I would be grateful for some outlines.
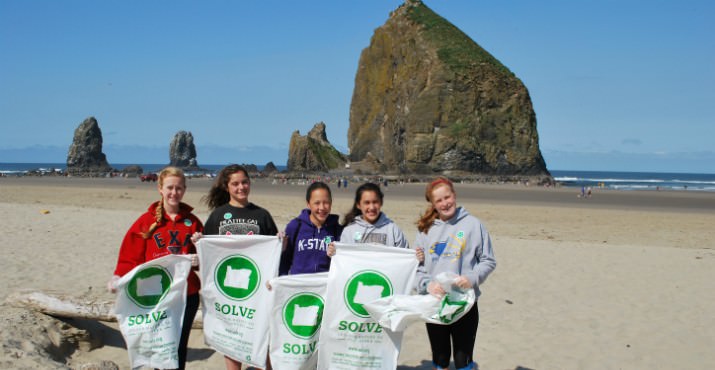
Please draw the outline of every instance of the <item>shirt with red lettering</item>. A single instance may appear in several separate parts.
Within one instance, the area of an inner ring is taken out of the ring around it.
[[[150,205],[147,212],[141,215],[128,230],[121,244],[116,268],[114,274],[119,276],[123,276],[137,266],[151,260],[170,254],[196,254],[196,247],[191,241],[191,235],[195,232],[203,232],[203,225],[199,219],[190,212],[194,209],[185,203],[181,203],[178,215],[173,221],[164,211],[162,221],[147,239],[142,236],[151,226],[155,221],[156,209],[160,202],[155,202]],[[187,295],[199,293],[200,285],[199,279],[193,268],[188,277]]]

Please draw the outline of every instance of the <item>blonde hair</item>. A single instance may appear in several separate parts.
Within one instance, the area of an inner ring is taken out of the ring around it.
[[[438,216],[438,211],[434,207],[432,200],[432,193],[438,186],[449,186],[452,193],[455,193],[453,183],[448,178],[440,176],[438,177],[427,185],[425,193],[425,199],[430,203],[424,214],[418,219],[417,223],[418,231],[425,233],[427,233]]]
[[[155,222],[151,225],[147,231],[140,233],[144,239],[148,239],[156,228],[163,224],[164,220],[163,216],[164,210],[164,200],[162,196],[157,205],[155,212]],[[180,177],[185,187],[186,182],[186,178],[183,170],[177,167],[170,166],[161,170],[158,176],[158,185],[160,189],[163,185],[165,178],[172,176]]]

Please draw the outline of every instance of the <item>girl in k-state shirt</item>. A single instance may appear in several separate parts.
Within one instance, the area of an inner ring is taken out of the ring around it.
[[[318,181],[311,184],[306,191],[306,198],[307,208],[303,209],[299,216],[290,221],[286,227],[283,249],[279,271],[280,275],[325,272],[329,270],[330,264],[330,258],[327,254],[327,247],[333,241],[339,241],[342,230],[342,226],[338,223],[339,217],[331,213],[332,199],[330,188],[326,183]]]

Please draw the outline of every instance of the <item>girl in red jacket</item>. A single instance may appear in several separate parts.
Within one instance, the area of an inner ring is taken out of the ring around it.
[[[192,266],[198,266],[198,260],[196,256],[196,250],[191,238],[194,233],[203,231],[203,226],[200,220],[190,212],[194,209],[181,201],[186,191],[186,179],[182,170],[175,167],[167,167],[161,171],[158,177],[158,190],[162,199],[151,204],[148,210],[137,219],[127,232],[121,245],[114,275],[107,285],[110,292],[116,292],[116,284],[120,277],[127,273],[135,267],[146,262],[170,254],[193,254]],[[188,277],[187,300],[178,352],[180,370],[185,368],[188,339],[192,324],[198,309],[200,282],[196,273],[192,270]]]

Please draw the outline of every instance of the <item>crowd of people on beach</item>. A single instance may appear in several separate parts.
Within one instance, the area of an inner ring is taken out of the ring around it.
[[[168,167],[159,172],[157,184],[160,199],[152,204],[130,227],[121,244],[114,274],[107,284],[108,291],[116,292],[118,280],[135,267],[151,260],[170,254],[191,255],[193,269],[188,277],[187,297],[179,349],[179,369],[186,366],[188,338],[199,304],[200,281],[196,272],[199,266],[195,245],[203,235],[275,235],[282,240],[279,275],[310,274],[328,271],[336,249],[334,242],[355,243],[373,243],[400,248],[413,248],[418,262],[415,290],[420,294],[430,294],[440,297],[447,293],[434,276],[446,271],[458,275],[453,284],[462,289],[474,288],[478,298],[479,288],[496,266],[490,235],[479,219],[457,204],[457,196],[453,183],[445,177],[438,177],[427,184],[425,191],[426,209],[416,222],[418,232],[415,242],[411,245],[398,225],[382,211],[387,183],[364,182],[356,188],[353,205],[340,223],[340,217],[332,212],[331,181],[310,181],[305,196],[306,206],[280,231],[269,211],[249,201],[251,179],[245,167],[233,164],[225,167],[218,173],[208,193],[201,199],[211,211],[204,223],[192,213],[193,208],[182,201],[186,191],[186,176],[180,168]],[[477,303],[460,319],[448,325],[425,324],[432,352],[431,357],[434,369],[447,369],[452,359],[457,369],[472,369],[476,367],[473,355],[479,319]],[[242,369],[242,363],[224,355],[226,369]],[[347,178],[334,179],[339,189],[348,189]],[[177,245],[159,244],[160,240],[191,240]],[[304,243],[314,243],[325,248],[297,248]]]

